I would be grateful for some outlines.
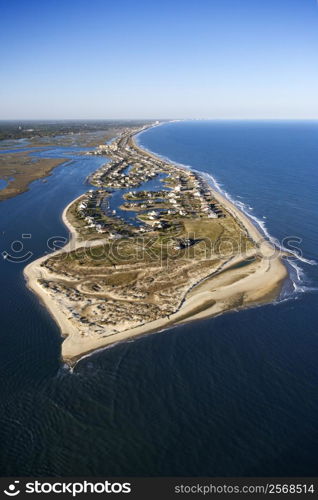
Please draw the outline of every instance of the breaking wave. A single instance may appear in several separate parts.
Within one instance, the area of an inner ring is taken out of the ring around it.
[[[298,261],[310,265],[317,265],[316,260],[307,259],[295,251],[288,249],[276,238],[270,234],[263,219],[261,219],[251,213],[252,207],[243,202],[232,197],[223,187],[220,182],[216,180],[214,176],[208,173],[195,170],[199,173],[223,196],[242,211],[254,224],[271,244],[276,248],[283,252],[287,252],[293,256],[286,259],[289,272],[289,278],[291,285],[283,288],[279,300],[283,300],[293,298],[300,293],[303,293],[317,290],[317,288],[311,287],[308,279],[303,268],[295,261]]]

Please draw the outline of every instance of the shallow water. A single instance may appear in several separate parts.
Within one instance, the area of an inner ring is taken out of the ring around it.
[[[317,267],[298,261],[294,261],[304,272],[295,283],[307,292],[296,292],[291,299],[279,303],[205,320],[114,346],[83,359],[72,374],[59,363],[60,339],[58,328],[34,296],[26,290],[22,274],[24,263],[14,264],[0,260],[1,278],[4,292],[1,296],[0,433],[0,470],[2,475],[163,475],[251,476],[316,475],[317,470],[318,348]],[[318,216],[316,190],[317,181],[318,127],[316,123],[224,123],[192,122],[169,124],[147,131],[140,138],[142,143],[153,151],[212,174],[231,195],[253,208],[252,213],[265,222],[270,234],[280,240],[291,234],[303,238],[301,249],[306,259],[316,259]],[[88,189],[84,179],[104,162],[100,157],[76,156],[77,150],[59,148],[50,154],[65,156],[66,163],[56,168],[46,183],[35,181],[28,192],[0,204],[1,230],[1,250],[9,251],[12,240],[20,240],[36,257],[49,250],[46,242],[51,236],[67,237],[60,215],[67,203]],[[22,235],[31,234],[31,238],[22,239]]]
[[[3,179],[0,179],[0,190],[2,190],[8,185],[8,181]]]

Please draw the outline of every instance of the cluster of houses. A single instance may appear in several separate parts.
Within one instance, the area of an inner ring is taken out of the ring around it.
[[[156,162],[152,157],[143,155],[128,145],[133,131],[129,130],[122,134],[119,138],[106,145],[101,145],[91,154],[104,155],[111,157],[112,161],[106,164],[92,176],[91,180],[93,184],[99,187],[121,188],[134,187],[138,186],[148,181],[157,176],[160,171],[161,161]]]
[[[214,218],[225,217],[223,210],[216,201],[207,183],[196,172],[192,172],[164,161],[142,152],[134,146],[131,140],[131,129],[109,144],[99,146],[95,154],[109,155],[111,161],[107,163],[93,175],[91,182],[100,188],[117,189],[126,189],[130,187],[138,187],[161,173],[166,173],[165,181],[167,188],[159,191],[130,191],[123,196],[127,202],[123,204],[123,209],[141,211],[141,220],[153,229],[163,229],[171,225],[171,216],[182,217],[200,217]],[[99,191],[90,191],[87,196],[78,207],[79,213],[87,223],[88,227],[95,228],[98,233],[109,232],[109,224],[103,222],[99,208],[101,196]],[[139,226],[139,232],[147,231],[144,227]]]
[[[113,154],[113,161],[104,165],[99,171],[94,174],[91,180],[96,185],[100,187],[103,186],[118,189],[123,189],[129,187],[136,187],[148,181],[157,176],[160,171],[160,169],[155,165],[140,161],[138,162],[131,158],[127,158],[125,159],[121,156],[116,155],[116,158]]]
[[[122,237],[122,235],[116,231],[113,231],[113,225],[102,220],[102,214],[101,205],[105,195],[105,191],[94,190],[90,190],[80,202],[77,207],[77,212],[80,217],[87,223],[86,226],[88,228],[95,229],[99,233],[108,233],[108,237],[112,239],[117,239]]]
[[[211,218],[216,218],[225,216],[222,210],[213,198],[210,189],[204,185],[200,178],[198,179],[195,174],[183,175],[178,176],[174,175],[171,180],[173,185],[169,191],[160,192],[160,202],[163,203],[166,209],[162,209],[155,211],[148,212],[148,220],[154,220],[159,219],[166,215],[174,215],[178,217],[196,217],[202,215]],[[143,204],[146,209],[148,204],[154,204],[153,193],[148,193],[150,199]],[[132,192],[130,198],[134,197],[136,193]],[[139,205],[140,209],[144,206]]]

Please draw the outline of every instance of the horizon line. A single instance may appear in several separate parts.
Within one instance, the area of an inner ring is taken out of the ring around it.
[[[138,117],[132,118],[89,118],[82,118],[0,118],[0,122],[33,121],[161,121],[165,121],[169,122],[174,121],[317,121],[318,117],[257,117],[230,117],[226,118],[216,117],[198,117],[176,118],[142,118]]]

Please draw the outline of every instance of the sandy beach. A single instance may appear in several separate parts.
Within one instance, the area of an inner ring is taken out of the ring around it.
[[[67,219],[66,215],[69,207],[73,204],[75,199],[64,209],[62,218],[71,235],[70,239],[67,245],[50,256],[46,255],[27,265],[24,271],[28,286],[38,297],[51,314],[59,326],[64,340],[62,346],[62,357],[68,364],[74,364],[78,359],[91,352],[109,345],[148,333],[159,331],[183,323],[217,315],[226,311],[235,310],[273,301],[279,294],[283,282],[287,276],[287,270],[283,262],[281,253],[268,241],[264,237],[250,219],[233,204],[213,188],[213,194],[218,201],[237,221],[243,230],[255,243],[255,249],[251,250],[243,255],[235,255],[226,262],[222,262],[218,268],[213,270],[209,277],[198,283],[189,282],[189,288],[178,310],[169,316],[132,328],[128,327],[123,331],[103,336],[94,334],[81,336],[72,319],[66,315],[58,301],[54,299],[50,293],[39,284],[39,279],[48,278],[48,271],[40,265],[46,261],[49,257],[74,250],[79,247],[99,245],[104,241],[100,239],[87,242],[80,241],[74,228]],[[248,265],[248,271],[244,271],[242,267],[247,259],[252,259]],[[133,145],[144,154],[157,158],[153,154],[142,150],[139,146]]]

